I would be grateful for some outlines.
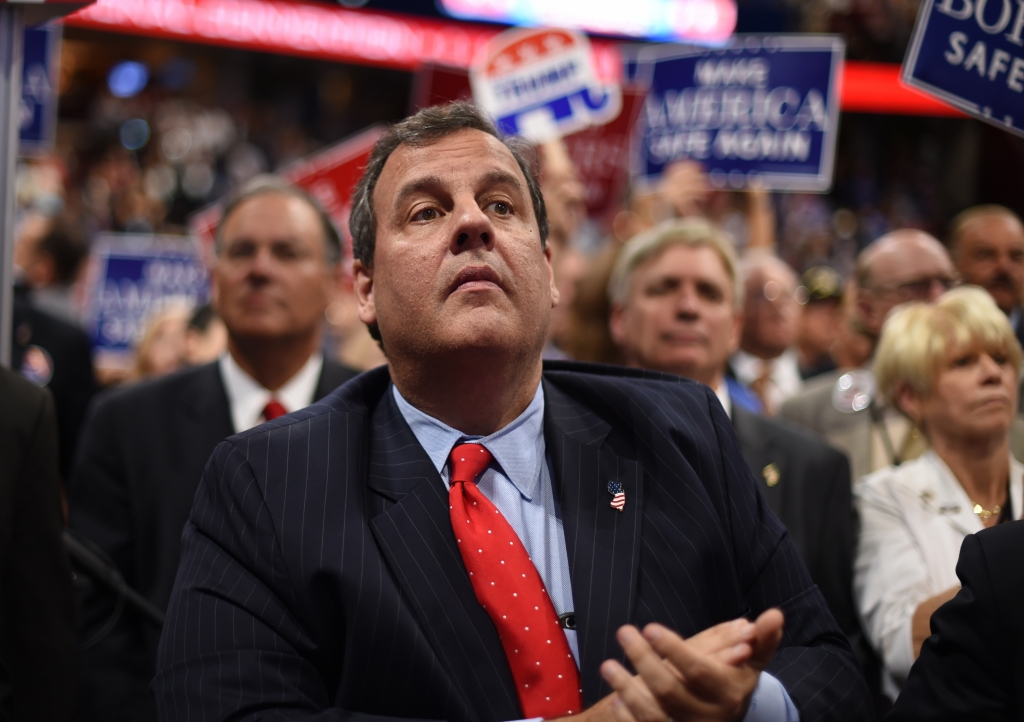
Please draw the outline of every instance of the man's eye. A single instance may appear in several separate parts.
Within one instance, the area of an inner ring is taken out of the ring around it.
[[[511,209],[508,204],[500,201],[497,201],[490,204],[490,206],[494,211],[496,213],[502,216],[511,214]]]
[[[414,215],[413,220],[418,221],[429,221],[434,220],[439,216],[435,208],[425,208]]]
[[[253,246],[248,244],[234,244],[227,248],[226,254],[229,258],[240,259],[251,257],[256,254]]]

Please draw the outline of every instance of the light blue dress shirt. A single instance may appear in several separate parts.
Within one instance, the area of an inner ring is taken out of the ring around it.
[[[453,447],[460,442],[481,443],[495,459],[477,481],[479,489],[497,508],[510,524],[522,542],[542,579],[558,615],[574,610],[562,519],[551,481],[550,460],[547,456],[543,429],[544,413],[543,385],[539,385],[532,401],[522,414],[505,427],[486,437],[465,434],[424,413],[405,400],[396,387],[392,385],[393,396],[403,417],[439,473],[446,489],[450,488],[449,456]],[[768,673],[762,672],[744,722],[799,722],[799,714],[781,683]],[[576,630],[564,630],[578,668],[580,663]]]

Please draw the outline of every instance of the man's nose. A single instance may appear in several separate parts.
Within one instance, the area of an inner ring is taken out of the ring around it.
[[[950,288],[950,284],[942,279],[935,278],[931,280],[929,285],[926,302],[931,303],[935,301]]]
[[[266,248],[259,248],[253,255],[250,262],[247,275],[252,278],[264,280],[272,273],[272,269],[274,262],[270,249]]]
[[[696,294],[689,290],[683,289],[677,295],[675,306],[677,318],[689,320],[699,317],[700,313],[700,308],[696,298]]]
[[[472,202],[468,201],[459,203],[454,210],[455,223],[452,232],[452,253],[459,253],[481,247],[489,249],[493,247],[494,241],[494,229],[489,216],[479,207],[474,198]]]

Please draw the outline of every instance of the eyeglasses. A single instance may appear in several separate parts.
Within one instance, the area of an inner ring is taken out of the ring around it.
[[[761,301],[762,300],[773,303],[794,300],[801,305],[807,303],[807,289],[802,286],[792,289],[786,288],[775,281],[767,281],[762,288],[762,297],[755,296],[755,300]]]
[[[892,293],[897,295],[902,301],[921,300],[927,300],[936,284],[940,286],[942,293],[959,285],[960,281],[958,277],[947,275],[941,275],[921,278],[895,285],[885,286],[878,286],[871,290],[879,294]]]

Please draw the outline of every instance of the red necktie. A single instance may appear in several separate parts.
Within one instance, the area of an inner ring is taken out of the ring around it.
[[[288,413],[287,409],[277,399],[271,398],[264,408],[263,412],[263,416],[266,421],[271,421]]]
[[[475,482],[492,460],[490,452],[479,444],[459,444],[451,452],[452,471],[449,500],[451,519],[457,542],[477,598],[496,627],[514,679],[524,716],[554,718],[577,713],[582,709],[580,682],[575,662],[554,608],[537,571],[516,533],[490,500],[482,494]]]

